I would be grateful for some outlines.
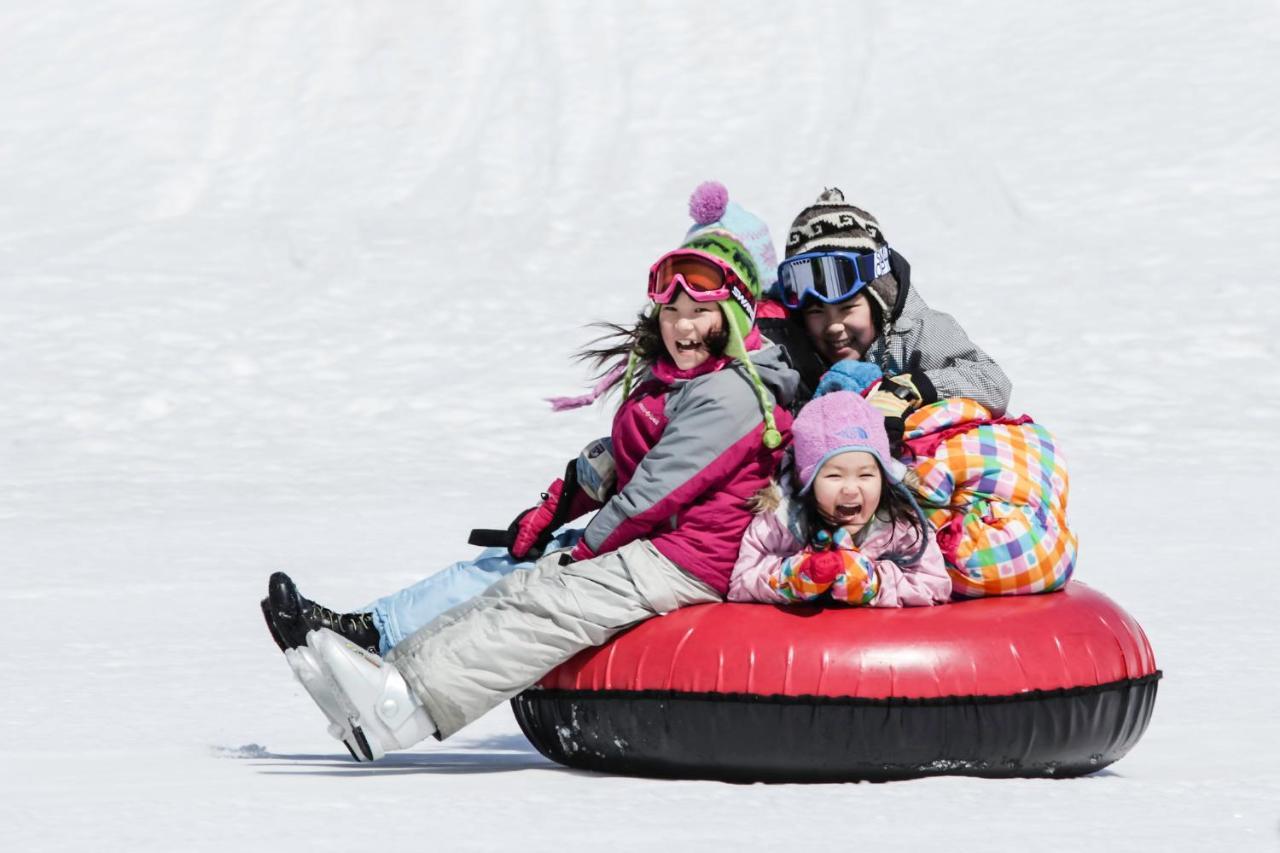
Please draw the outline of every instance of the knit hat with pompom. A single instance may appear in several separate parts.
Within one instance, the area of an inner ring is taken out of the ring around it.
[[[763,220],[729,199],[728,191],[723,184],[715,181],[708,181],[699,185],[690,197],[689,213],[695,222],[685,235],[684,246],[689,246],[690,242],[704,236],[717,235],[727,236],[745,248],[755,270],[738,270],[757,298],[772,287],[777,279],[777,257],[771,233]]]
[[[754,302],[777,281],[777,259],[772,237],[764,221],[729,199],[728,190],[720,182],[708,181],[696,187],[689,200],[689,214],[695,220],[680,247],[705,252],[723,260],[734,270],[750,292],[753,304],[745,307],[732,298],[719,301],[729,338],[724,353],[739,362],[750,378],[760,405],[765,428],[761,441],[770,449],[780,446],[782,439],[773,416],[773,403],[746,350],[745,341],[754,326]],[[633,351],[624,375],[624,396],[630,392],[632,378],[638,365]]]
[[[696,187],[689,200],[688,211],[694,221],[679,248],[695,249],[723,259],[737,274],[751,294],[752,305],[744,306],[731,298],[719,302],[729,337],[724,353],[741,363],[750,378],[760,406],[765,427],[761,442],[771,449],[780,446],[782,439],[773,415],[773,402],[746,350],[745,341],[754,326],[754,302],[777,281],[777,258],[772,237],[764,221],[730,200],[727,189],[720,182],[708,181]],[[617,366],[603,377],[588,394],[577,397],[557,397],[550,400],[555,410],[565,410],[590,404],[621,379],[624,398],[629,395],[636,372],[640,365],[637,353],[633,350],[624,365]]]
[[[787,237],[786,254],[788,258],[799,254],[824,251],[871,252],[888,245],[879,224],[872,214],[845,201],[843,193],[837,188],[826,188],[815,201],[795,217]]]
[[[789,230],[786,247],[786,258],[805,253],[840,251],[858,253],[868,253],[887,248],[888,243],[877,219],[870,213],[845,201],[843,193],[837,188],[826,188],[815,201],[796,216]],[[869,294],[879,302],[884,317],[888,318],[897,302],[899,285],[889,268],[885,267],[869,285]]]

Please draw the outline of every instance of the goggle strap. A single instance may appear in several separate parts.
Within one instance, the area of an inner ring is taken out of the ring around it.
[[[755,325],[756,302],[746,284],[735,276],[733,282],[729,283],[728,287],[730,299],[737,303],[744,313],[750,325]]]
[[[890,253],[888,245],[877,248],[873,253],[859,256],[859,274],[868,285],[877,278],[891,272]]]

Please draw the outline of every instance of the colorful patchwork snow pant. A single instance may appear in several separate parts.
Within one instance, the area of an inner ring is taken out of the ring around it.
[[[1051,433],[1026,417],[993,419],[988,411],[974,401],[959,398],[937,402],[912,414],[907,423],[906,446],[914,456],[911,466],[920,482],[915,490],[924,503],[935,505],[928,514],[937,531],[937,541],[945,557],[956,598],[1046,592],[1061,588],[1071,578],[1077,555],[1077,538],[1065,522],[1069,481],[1066,465]]]

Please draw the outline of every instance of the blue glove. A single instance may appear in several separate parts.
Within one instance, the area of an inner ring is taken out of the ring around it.
[[[814,394],[815,398],[836,391],[852,391],[859,394],[868,387],[883,378],[883,371],[874,363],[851,360],[845,360],[836,363],[823,375]]]

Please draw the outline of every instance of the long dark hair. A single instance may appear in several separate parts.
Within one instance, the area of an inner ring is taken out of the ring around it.
[[[642,365],[651,364],[666,353],[661,334],[657,312],[647,308],[638,313],[635,324],[631,327],[606,321],[593,323],[590,327],[603,330],[604,334],[592,340],[574,355],[576,361],[589,361],[600,377],[613,365],[629,358],[633,350]],[[705,340],[712,357],[719,357],[723,355],[728,344],[729,337],[727,317],[723,317],[720,331]]]
[[[877,464],[882,480],[881,495],[874,516],[894,527],[901,521],[905,521],[913,534],[908,553],[920,550],[926,536],[924,526],[927,522],[922,517],[917,507],[907,495],[905,484],[894,484],[877,459]],[[805,528],[811,542],[820,530],[832,535],[839,526],[822,512],[817,503],[814,489],[810,488],[801,498]]]

